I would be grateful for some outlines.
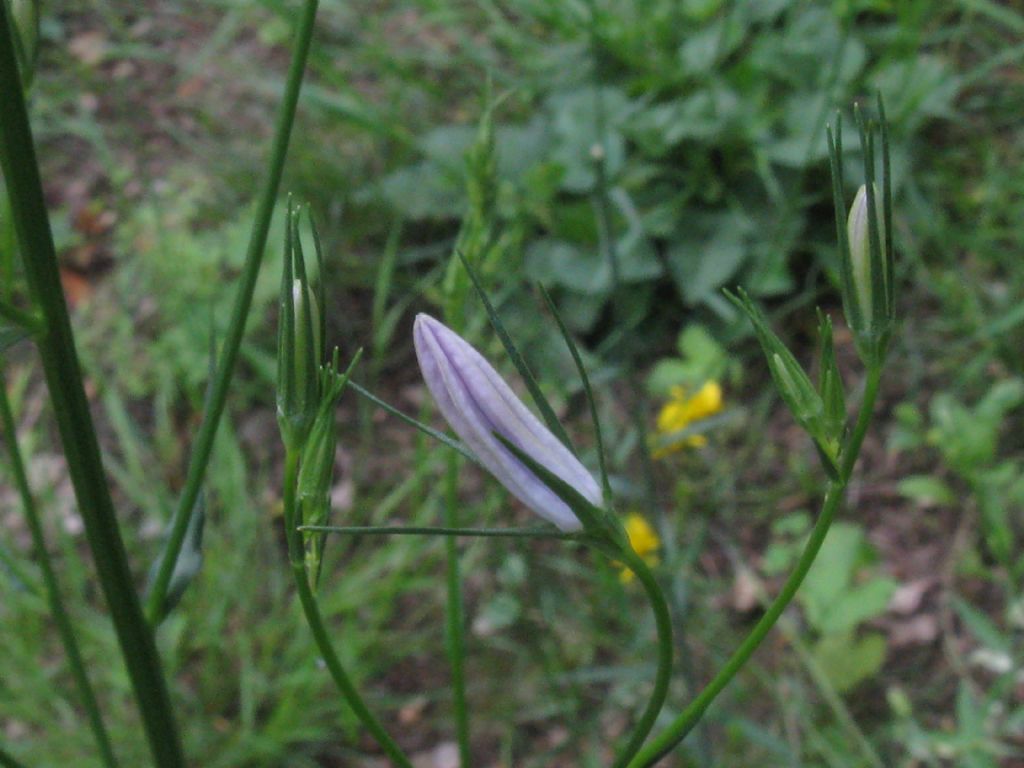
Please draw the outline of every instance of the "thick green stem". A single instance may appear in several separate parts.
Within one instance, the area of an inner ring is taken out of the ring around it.
[[[277,117],[269,166],[258,200],[257,208],[225,343],[218,360],[218,364],[203,420],[195,441],[184,486],[175,512],[159,570],[147,597],[146,612],[150,623],[159,623],[163,616],[166,593],[208,465],[220,419],[225,406],[229,386],[243,337],[257,278],[264,254],[268,232],[279,187],[297,105],[300,88],[313,32],[318,0],[306,0],[296,33],[294,48],[282,100]]]
[[[5,2],[0,4],[0,93],[4,94],[0,110],[0,156],[26,277],[46,329],[36,339],[71,479],[100,582],[127,667],[155,763],[161,768],[180,768],[185,763],[173,715],[167,685],[152,634],[141,609],[109,491],[85,391],[62,287],[27,111],[12,44],[12,30]]]
[[[455,537],[445,537],[447,595],[446,610],[446,648],[451,670],[454,712],[456,724],[456,734],[462,768],[470,768],[469,727],[464,668],[465,650],[464,611],[459,558]],[[446,474],[444,523],[447,528],[456,528],[458,520],[458,456],[449,453]]]
[[[336,686],[346,702],[395,765],[401,768],[413,768],[410,761],[366,706],[342,665],[334,649],[307,577],[303,542],[297,527],[296,483],[298,470],[298,452],[288,449],[286,456],[284,479],[284,516],[289,562],[304,614],[318,648]]]
[[[679,744],[699,722],[710,705],[746,663],[776,623],[797,592],[817,556],[845,494],[845,489],[850,477],[871,418],[880,380],[881,364],[869,368],[863,399],[856,423],[843,451],[839,479],[830,482],[819,517],[795,567],[778,595],[752,630],[718,673],[673,722],[643,749],[629,764],[629,768],[648,768]]]
[[[110,768],[116,768],[118,763],[105,727],[95,694],[87,674],[75,633],[61,596],[55,572],[46,548],[44,534],[29,484],[21,452],[18,446],[16,429],[13,414],[4,384],[0,380],[0,420],[7,438],[11,468],[31,534],[34,549],[43,578],[51,613],[55,621],[68,662],[104,764]]]
[[[640,557],[632,552],[622,561],[639,579],[645,590],[655,617],[658,639],[658,661],[654,686],[646,707],[625,748],[613,764],[613,768],[624,768],[639,751],[663,707],[670,681],[672,668],[674,644],[671,617],[664,595],[651,571]]]

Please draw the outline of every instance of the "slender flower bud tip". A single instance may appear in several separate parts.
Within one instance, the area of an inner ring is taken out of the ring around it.
[[[496,371],[469,343],[439,321],[425,314],[418,314],[414,324],[414,344],[423,378],[445,420],[478,459],[511,493],[535,512],[564,531],[580,530],[582,524],[569,506],[494,437],[500,435],[574,488],[591,504],[602,506],[602,492],[594,477],[564,445],[530,412]]]

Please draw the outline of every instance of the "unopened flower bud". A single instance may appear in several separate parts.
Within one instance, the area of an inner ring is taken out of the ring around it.
[[[420,313],[414,323],[414,343],[423,378],[442,414],[452,428],[482,464],[514,495],[539,515],[565,531],[580,530],[581,521],[565,502],[505,446],[495,435],[499,435],[539,465],[573,488],[589,503],[600,507],[603,493],[594,478],[580,462],[528,409],[489,363],[466,341],[434,318]]]
[[[296,448],[302,445],[316,414],[320,400],[319,369],[322,358],[321,315],[314,291],[306,279],[305,272],[297,260],[301,258],[301,253],[292,252],[290,237],[286,243],[285,266],[281,290],[279,316],[277,398],[279,424],[286,443]],[[293,263],[296,268],[297,277],[293,277]]]
[[[847,229],[853,280],[857,303],[865,327],[871,326],[875,313],[873,301],[884,301],[882,296],[873,296],[873,264],[871,256],[871,237],[868,208],[867,189],[866,185],[861,185],[850,208],[847,224]],[[885,226],[881,208],[881,196],[876,186],[873,193],[875,214],[877,225],[879,247],[884,249],[886,240]],[[878,262],[881,268],[880,281],[885,282],[885,253]]]

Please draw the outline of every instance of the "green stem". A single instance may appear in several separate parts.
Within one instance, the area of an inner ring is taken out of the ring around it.
[[[625,768],[641,748],[663,707],[668,690],[671,676],[674,644],[671,617],[664,595],[651,571],[639,556],[631,551],[623,559],[624,564],[635,574],[645,589],[655,617],[658,637],[658,660],[655,684],[645,709],[640,718],[626,747],[618,756],[613,764],[613,768]]]
[[[11,41],[12,31],[5,2],[0,4],[0,93],[4,94],[0,114],[0,156],[26,276],[36,304],[45,322],[45,331],[37,337],[37,345],[69,471],[99,581],[107,602],[155,763],[161,768],[180,768],[185,762],[170,702],[168,689],[153,636],[141,610],[107,482],[86,395],[60,278],[26,106]]]
[[[110,768],[116,768],[118,763],[105,727],[95,694],[86,672],[82,655],[69,617],[62,600],[55,572],[46,547],[43,529],[36,508],[18,444],[15,423],[6,389],[0,380],[0,418],[7,440],[12,472],[20,496],[32,539],[35,552],[44,581],[51,613],[54,619],[77,687],[104,764]]]
[[[447,597],[446,612],[446,648],[451,669],[453,700],[457,739],[461,768],[470,768],[469,736],[469,724],[464,671],[465,645],[464,612],[459,559],[455,536],[445,537]],[[457,499],[459,461],[455,454],[449,454],[446,471],[444,518],[445,526],[454,529],[457,524],[458,497]]]
[[[295,37],[295,43],[282,101],[277,116],[269,166],[259,197],[242,273],[227,334],[203,419],[193,449],[184,486],[175,511],[160,567],[146,600],[146,613],[150,623],[157,624],[163,615],[167,590],[209,462],[219,422],[225,406],[229,387],[244,333],[256,282],[265,249],[268,232],[279,187],[296,110],[300,88],[313,32],[318,0],[305,0]]]
[[[298,526],[300,531],[321,532],[354,535],[419,535],[457,537],[532,538],[567,540],[582,540],[581,534],[563,532],[546,528],[482,528],[460,527],[418,526],[310,526]]]
[[[819,517],[795,567],[778,595],[752,630],[722,668],[680,715],[629,763],[629,768],[648,768],[679,744],[699,722],[710,705],[748,660],[773,627],[793,598],[811,567],[822,545],[841,502],[868,427],[877,395],[881,368],[880,364],[871,366],[868,372],[864,396],[855,426],[844,448],[839,479],[830,482]]]
[[[284,519],[289,561],[296,587],[306,619],[322,657],[337,688],[346,702],[395,765],[401,768],[413,768],[411,762],[368,709],[342,665],[333,647],[307,576],[302,539],[297,528],[296,484],[298,471],[298,452],[289,449],[286,453],[284,479]]]

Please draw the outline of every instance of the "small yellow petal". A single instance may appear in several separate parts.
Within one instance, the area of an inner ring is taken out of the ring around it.
[[[627,516],[624,524],[631,546],[638,555],[644,557],[660,548],[660,538],[648,521],[641,515],[633,513]]]

